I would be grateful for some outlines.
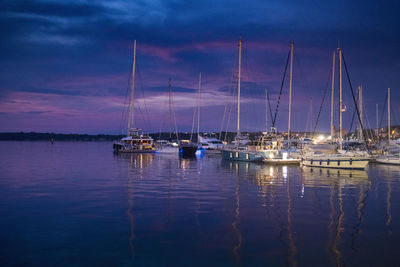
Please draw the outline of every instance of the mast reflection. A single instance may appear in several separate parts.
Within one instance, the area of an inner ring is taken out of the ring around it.
[[[398,177],[400,172],[400,170],[397,166],[385,165],[377,165],[378,170],[381,175],[385,177],[387,187],[386,204],[386,222],[385,222],[387,229],[389,235],[392,235],[391,225],[392,221],[391,205],[392,201],[392,182],[393,177]]]
[[[114,158],[122,161],[123,162],[127,162],[127,186],[127,198],[128,206],[126,212],[125,212],[129,222],[129,235],[128,239],[131,253],[134,258],[135,254],[135,248],[134,244],[135,234],[135,219],[133,210],[134,208],[134,199],[135,179],[143,179],[143,170],[152,164],[154,158],[154,154],[146,153],[143,154],[139,153],[130,154],[126,153],[122,153],[120,154],[114,154]]]
[[[239,228],[237,227],[240,208],[239,177],[245,177],[253,182],[257,186],[261,196],[264,200],[262,205],[266,210],[268,216],[269,213],[268,204],[272,205],[274,214],[280,229],[278,238],[287,249],[287,264],[290,266],[297,266],[297,260],[296,258],[297,248],[295,244],[293,232],[292,207],[291,189],[289,171],[287,166],[269,166],[246,162],[230,162],[225,164],[236,173],[236,181],[235,196],[236,200],[235,219],[232,225],[236,233],[238,239],[238,243],[234,249],[235,256],[240,260],[238,250],[241,246],[243,240]],[[288,203],[286,209],[286,213],[285,217],[281,217],[281,202],[279,188],[287,187],[285,191]],[[271,217],[267,216],[268,220]]]
[[[342,193],[342,187],[340,186],[340,182],[339,180],[338,192],[338,196],[337,194],[338,199],[339,211],[338,220],[336,224],[335,231],[336,231],[334,241],[332,248],[332,252],[334,253],[336,266],[341,266],[341,262],[342,254],[338,247],[339,247],[341,240],[341,233],[345,230],[342,226],[344,218],[343,204]]]
[[[239,186],[240,180],[239,182],[239,178],[238,174],[236,180],[235,195],[236,203],[234,222],[233,220],[232,226],[237,236],[237,243],[235,247],[233,248],[233,252],[235,256],[237,264],[240,264],[240,255],[239,251],[241,247],[242,243],[242,235],[240,230],[238,227],[240,212],[240,203]]]
[[[297,261],[295,257],[296,255],[297,249],[295,245],[292,231],[291,206],[292,203],[290,191],[290,178],[288,178],[287,181],[287,193],[288,203],[287,212],[287,216],[288,224],[287,222],[288,227],[287,231],[289,243],[289,255],[288,260],[289,266],[297,266]],[[287,177],[287,167],[285,166],[286,167],[282,167],[283,171],[283,178],[286,179]]]
[[[368,178],[368,183],[366,184],[360,184],[359,190],[359,197],[357,203],[357,222],[353,228],[354,232],[352,233],[351,246],[354,255],[357,251],[358,251],[356,247],[356,241],[359,235],[360,231],[361,225],[364,219],[364,210],[367,204],[368,192],[369,194],[370,186],[370,181]]]
[[[345,188],[355,188],[359,190],[359,195],[356,208],[356,212],[357,223],[351,228],[354,230],[351,236],[351,245],[353,253],[357,252],[356,245],[356,240],[360,232],[360,228],[363,221],[365,207],[370,187],[370,181],[367,172],[363,170],[345,170],[341,169],[336,170],[321,168],[310,168],[302,168],[302,175],[305,185],[309,187],[326,187],[330,188],[329,201],[330,208],[328,230],[328,253],[333,256],[333,260],[336,266],[344,265],[343,254],[340,248],[342,241],[342,237],[344,230],[344,224],[345,218],[343,194],[342,190]]]
[[[245,173],[248,173],[249,169],[249,163],[245,162],[240,162],[224,161],[223,164],[228,164],[230,170],[234,170],[236,179],[235,188],[235,198],[234,219],[231,225],[235,234],[237,241],[232,250],[235,258],[236,264],[240,265],[240,249],[242,245],[242,236],[239,226],[238,228],[240,213],[240,178],[239,180],[241,170],[244,170]]]

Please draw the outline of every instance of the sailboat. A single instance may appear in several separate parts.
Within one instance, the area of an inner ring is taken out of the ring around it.
[[[222,158],[227,160],[244,161],[261,161],[268,156],[262,148],[258,146],[245,146],[249,141],[247,136],[241,134],[240,127],[240,96],[241,74],[241,60],[242,44],[242,40],[240,37],[239,41],[239,45],[238,72],[238,96],[237,119],[237,132],[234,143],[234,147],[226,147],[221,150]]]
[[[342,112],[344,111],[342,101],[342,63],[343,57],[341,48],[338,48],[339,56],[339,150],[334,144],[324,144],[308,145],[303,149],[301,161],[301,166],[330,168],[347,169],[365,169],[371,159],[370,155],[363,153],[359,153],[343,150]],[[332,102],[333,100],[333,87],[335,59],[335,54],[334,52],[332,74]],[[331,129],[333,129],[333,119],[331,118]],[[359,111],[356,103],[355,103],[357,112]],[[331,116],[334,113],[331,110]],[[333,109],[333,103],[331,107]]]
[[[178,154],[179,150],[178,133],[177,134],[176,121],[175,114],[173,110],[173,101],[171,85],[171,77],[168,82],[168,97],[169,115],[169,119],[170,133],[169,140],[157,140],[156,142],[157,152],[160,153],[173,153]],[[172,135],[171,131],[172,121],[174,122],[174,127],[177,141],[172,141]]]
[[[192,134],[190,139],[191,140],[180,140],[179,143],[179,153],[184,157],[194,157],[198,149],[198,144],[194,143],[191,139],[192,138]],[[198,100],[197,98],[198,104],[197,110],[194,115],[195,115],[197,111],[197,117],[198,131],[199,129],[199,123],[200,117],[199,110],[200,108],[199,103],[199,99],[201,87],[201,72],[199,75]],[[194,126],[194,116],[193,119],[193,125],[191,126]],[[192,127],[192,133],[193,135],[193,128],[195,127]]]
[[[134,103],[135,81],[135,75],[136,53],[136,39],[134,42],[134,54],[132,68],[132,77],[130,89],[129,106],[129,110],[127,126],[127,136],[122,138],[121,140],[113,143],[113,148],[115,152],[124,153],[154,153],[156,150],[153,139],[148,135],[144,133],[141,129],[134,127]]]
[[[201,98],[201,74],[200,72],[199,79],[199,84],[197,102],[197,136],[198,150],[203,151],[207,154],[219,154],[221,149],[225,146],[223,142],[217,138],[216,134],[214,133],[206,133],[200,134],[200,110],[201,102],[200,104]]]
[[[293,76],[293,50],[294,46],[293,41],[290,45],[290,72],[289,95],[288,132],[287,149],[283,149],[283,140],[277,136],[275,125],[274,121],[270,133],[266,132],[259,141],[264,145],[264,151],[267,157],[263,159],[263,163],[274,164],[300,164],[300,158],[293,158],[291,154],[297,151],[291,145],[291,137],[290,133],[291,121],[291,107]],[[268,92],[266,89],[266,128],[268,131]]]
[[[396,153],[392,147],[397,145],[391,144],[391,138],[390,140],[391,132],[390,109],[390,88],[388,88],[388,104],[387,102],[388,108],[388,134],[387,132],[388,137],[388,141],[387,150],[383,155],[379,156],[376,158],[376,162],[386,164],[396,165],[400,165],[400,153],[398,150]]]

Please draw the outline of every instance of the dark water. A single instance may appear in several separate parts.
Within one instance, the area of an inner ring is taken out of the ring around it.
[[[400,168],[372,164],[367,171],[343,171],[294,167],[273,167],[256,164],[223,162],[219,156],[205,156],[190,160],[180,159],[174,155],[113,155],[110,143],[57,142],[53,145],[46,142],[0,142],[0,265],[129,266],[220,266],[225,265],[266,266],[332,266],[336,265],[359,266],[396,266],[400,248]]]

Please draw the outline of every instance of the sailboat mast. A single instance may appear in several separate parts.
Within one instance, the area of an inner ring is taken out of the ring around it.
[[[362,127],[361,127],[363,120],[363,115],[362,117],[363,112],[363,108],[362,93],[362,88],[361,84],[358,88],[359,97],[359,101],[360,117],[359,134],[359,141],[362,141],[363,137]]]
[[[198,112],[197,124],[198,132],[197,130],[198,134],[197,139],[199,141],[197,141],[199,144],[200,140],[200,107],[201,85],[202,75],[200,71],[199,75],[199,79],[198,92],[198,98],[197,103],[198,107],[197,114]]]
[[[335,133],[334,132],[333,120],[334,114],[334,89],[335,65],[335,51],[333,51],[333,55],[332,72],[332,78],[331,95],[331,123],[330,121],[331,129],[331,140],[335,139],[334,138]]]
[[[342,51],[340,47],[339,50],[339,112],[339,145],[341,150],[343,147],[342,134],[343,136],[342,129],[342,111],[343,113],[342,104]]]
[[[173,116],[175,132],[178,144],[180,147],[180,141],[179,139],[177,126],[175,112],[173,109],[173,100],[172,89],[172,85],[171,78],[169,78],[169,101],[171,116]]]
[[[265,127],[267,133],[268,131],[268,90],[266,87],[265,92]]]
[[[388,88],[388,145],[390,145],[390,137],[391,131],[390,127],[391,129],[390,116],[390,88]]]
[[[172,130],[171,132],[172,124],[172,99],[171,78],[169,78],[168,83],[168,89],[169,105],[169,128],[170,126],[169,133],[169,137],[171,140],[172,136]]]
[[[241,135],[240,134],[240,93],[241,75],[241,57],[242,43],[242,39],[240,36],[239,43],[239,50],[238,67],[238,106],[237,111],[238,109],[237,122],[237,136]]]
[[[291,144],[289,143],[291,142],[290,137],[291,119],[291,103],[292,85],[292,79],[293,61],[293,41],[290,45],[290,76],[289,93],[289,110],[288,127],[288,146],[289,148]]]
[[[130,131],[133,127],[134,119],[134,99],[135,79],[135,74],[136,54],[136,40],[134,40],[134,48],[133,52],[134,52],[132,68],[132,73],[131,78],[132,76],[130,92],[129,109],[128,125],[127,130],[127,135],[131,134],[130,133]]]

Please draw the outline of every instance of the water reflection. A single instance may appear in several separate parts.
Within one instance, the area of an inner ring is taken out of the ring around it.
[[[283,178],[285,181],[287,179],[287,193],[288,202],[287,213],[287,221],[288,228],[287,232],[289,243],[289,255],[288,260],[289,266],[297,266],[297,261],[295,257],[296,255],[297,250],[294,241],[292,230],[292,221],[291,217],[292,201],[290,191],[290,179],[288,179],[287,178],[287,172],[287,168],[285,165],[282,169]]]
[[[130,170],[138,170],[143,169],[149,166],[153,162],[155,155],[151,153],[115,153],[114,156],[115,159],[121,159],[127,162],[129,162],[129,166]]]
[[[333,263],[338,266],[344,265],[342,236],[345,231],[345,221],[351,221],[350,217],[355,216],[356,220],[348,230],[350,233],[350,245],[352,253],[349,257],[353,257],[358,251],[357,242],[364,219],[365,210],[371,185],[367,172],[362,170],[333,170],[321,168],[307,168],[301,169],[300,175],[301,183],[301,188],[295,180],[292,186],[292,180],[297,178],[290,176],[291,167],[285,166],[266,166],[252,163],[242,162],[228,162],[223,164],[235,172],[236,176],[245,177],[258,186],[259,194],[264,200],[262,204],[269,215],[269,206],[273,207],[274,214],[278,224],[280,227],[279,238],[287,248],[287,264],[294,267],[298,264],[296,259],[297,251],[295,237],[293,233],[294,224],[292,213],[293,208],[292,191],[295,188],[295,194],[303,198],[308,187],[313,190],[315,195],[317,191],[313,189],[324,188],[329,188],[329,221],[327,226],[328,234],[327,242],[328,254],[333,255]],[[351,195],[354,199],[355,205],[355,213],[349,214],[346,220],[346,212],[343,195],[343,190],[353,190]],[[281,214],[283,197],[281,190],[283,187],[286,192],[287,203],[286,210],[286,223],[282,218]],[[387,225],[390,225],[390,190],[389,188],[387,201],[388,205],[387,213],[388,215]],[[233,226],[237,232],[236,216]],[[238,193],[236,199],[240,199]],[[286,238],[283,237],[286,232]],[[239,184],[240,180],[235,183]]]
[[[238,264],[240,264],[240,255],[239,251],[241,247],[242,243],[242,235],[238,226],[240,213],[240,203],[239,186],[240,182],[238,174],[236,177],[235,196],[236,203],[234,221],[232,222],[232,226],[234,230],[236,236],[237,242],[233,249],[233,252],[235,256],[236,262]],[[238,172],[238,169],[236,169],[236,172]]]
[[[357,189],[359,193],[356,202],[356,221],[350,230],[352,230],[351,237],[351,249],[353,254],[352,257],[357,253],[357,239],[360,234],[360,230],[364,217],[364,211],[367,204],[368,193],[371,185],[367,172],[363,170],[332,170],[324,168],[302,168],[302,176],[306,186],[313,187],[330,187],[329,201],[330,207],[328,230],[328,251],[331,251],[334,257],[334,262],[336,266],[344,265],[343,254],[341,250],[342,244],[342,236],[345,230],[344,228],[345,216],[343,193],[343,189]]]
[[[235,172],[236,176],[236,186],[235,191],[236,203],[235,218],[232,224],[236,234],[238,242],[234,249],[235,256],[238,261],[240,260],[239,248],[241,247],[243,241],[242,235],[239,228],[237,227],[239,214],[240,200],[239,187],[240,181],[239,177],[244,177],[248,179],[258,186],[259,195],[263,198],[262,204],[266,211],[267,215],[269,215],[269,211],[268,206],[272,206],[276,221],[280,229],[279,232],[278,237],[282,244],[287,247],[287,255],[286,263],[290,266],[297,266],[297,258],[296,260],[297,248],[295,242],[293,231],[292,212],[292,195],[290,182],[291,178],[289,174],[288,166],[269,166],[248,162],[239,162],[223,162],[222,164]],[[283,185],[285,185],[287,202],[286,213],[285,217],[287,221],[285,222],[281,214],[281,196],[279,192]]]
[[[127,189],[127,199],[128,207],[127,205],[126,215],[128,219],[129,223],[129,245],[131,253],[134,258],[135,254],[135,248],[134,244],[135,234],[135,219],[133,210],[134,208],[134,191],[135,187],[134,180],[138,178],[143,180],[143,170],[151,165],[154,159],[154,154],[148,153],[136,153],[132,154],[128,153],[121,153],[117,154],[113,154],[116,159],[121,159],[124,161],[130,163],[127,165],[128,169],[128,173],[133,172],[133,175],[127,175],[126,187]]]
[[[345,187],[349,186],[354,188],[363,184],[369,184],[368,175],[365,170],[354,170],[336,169],[320,168],[316,168],[305,167],[301,169],[301,174],[306,187],[329,187],[336,186]]]
[[[180,159],[177,155],[137,154],[112,155],[109,143],[60,143],[52,146],[53,153],[41,143],[0,142],[0,204],[2,237],[0,243],[2,248],[1,259],[11,265],[25,265],[28,261],[42,266],[56,258],[68,265],[128,265],[153,266],[174,265],[181,266],[236,265],[257,266],[265,264],[273,266],[342,266],[396,266],[398,257],[400,210],[399,200],[400,182],[400,167],[371,164],[366,171],[334,170],[288,166],[277,167],[250,163],[224,162],[217,156],[192,159]]]
[[[231,195],[230,224],[232,230],[230,252],[236,264],[244,264],[248,252],[246,246],[251,240],[246,229],[249,200],[264,211],[263,217],[266,224],[276,225],[278,229],[269,233],[273,240],[278,240],[280,244],[274,253],[285,258],[286,265],[293,266],[302,265],[301,261],[308,248],[303,246],[305,239],[310,241],[306,234],[313,234],[312,226],[307,226],[307,222],[325,229],[319,239],[325,249],[325,259],[332,265],[341,266],[353,262],[361,251],[361,231],[365,224],[365,214],[372,185],[367,172],[360,170],[336,170],[320,168],[301,168],[290,166],[268,166],[256,163],[220,161],[219,166],[233,176],[225,175],[222,179],[230,179],[233,188],[227,188]],[[212,203],[203,200],[212,192],[221,194],[221,189],[216,188],[218,180],[214,180],[214,191],[210,191],[210,180],[204,180],[206,173],[210,173],[207,158],[182,158],[146,154],[123,156],[129,164],[129,172],[127,184],[128,202],[127,215],[130,227],[129,242],[132,254],[135,255],[135,215],[133,211],[137,209],[134,202],[135,188],[135,179],[153,179],[149,173],[153,173],[153,169],[162,170],[163,180],[157,181],[165,184],[166,224],[165,232],[176,231],[176,224],[183,214],[177,214],[174,222],[174,210],[184,208],[176,206],[179,198],[186,198],[185,212],[193,218],[192,231],[207,234],[208,223],[201,224],[201,215],[211,207]],[[387,186],[385,223],[390,235],[392,193],[391,180],[394,172],[398,173],[397,169],[384,168],[377,171],[386,178],[383,183]],[[211,172],[221,172],[216,164]],[[242,209],[246,215],[246,221],[241,217]],[[256,188],[256,194],[250,195],[252,188]],[[267,244],[265,253],[271,253]],[[312,211],[321,218],[314,217]],[[322,205],[326,200],[326,206]]]
[[[394,177],[398,177],[399,173],[400,173],[400,169],[398,166],[384,165],[379,165],[378,169],[379,175],[385,178],[386,187],[387,192],[386,197],[386,222],[385,220],[388,235],[392,235],[391,225],[392,221],[392,211],[391,213],[392,205],[392,183],[394,183],[393,178]]]

